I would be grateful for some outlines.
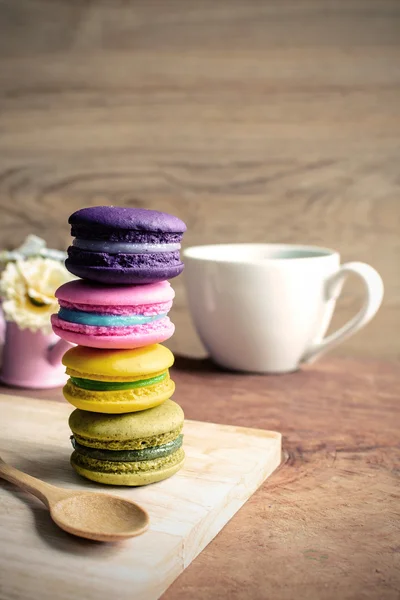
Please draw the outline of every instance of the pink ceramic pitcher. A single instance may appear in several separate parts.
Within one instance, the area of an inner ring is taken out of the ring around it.
[[[4,339],[2,363],[0,378],[4,384],[19,387],[35,389],[42,389],[62,386],[68,378],[65,373],[65,368],[61,362],[61,357],[72,345],[53,334],[46,335],[40,331],[32,332],[28,329],[21,329],[13,322],[7,322],[4,327],[3,316],[0,312],[0,327],[4,332]]]

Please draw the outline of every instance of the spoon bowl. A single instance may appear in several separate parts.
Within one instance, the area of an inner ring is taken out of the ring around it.
[[[49,508],[52,519],[60,528],[69,533],[87,539],[104,542],[114,542],[137,536],[145,532],[149,525],[149,515],[142,507],[127,499],[114,495],[97,492],[84,492],[68,490],[51,485],[20,471],[5,463],[0,457],[0,477],[35,495]]]
[[[83,492],[70,495],[60,499],[50,506],[50,513],[53,520],[59,527],[68,533],[96,541],[113,542],[136,536],[145,532],[149,525],[149,518],[147,513],[136,504],[126,499],[117,496],[100,493]]]

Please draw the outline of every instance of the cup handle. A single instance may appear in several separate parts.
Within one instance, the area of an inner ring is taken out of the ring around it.
[[[67,350],[74,346],[72,344],[60,338],[56,343],[49,347],[47,357],[48,361],[52,366],[56,366],[60,364],[63,356]]]
[[[321,340],[314,341],[301,359],[301,363],[311,363],[320,355],[328,351],[342,342],[358,331],[372,319],[380,307],[383,297],[384,288],[382,279],[378,272],[368,264],[360,262],[350,262],[342,265],[339,269],[327,282],[326,292],[328,300],[336,299],[340,294],[344,281],[349,274],[353,273],[362,279],[365,286],[365,298],[364,303],[359,312],[342,327],[328,336]]]

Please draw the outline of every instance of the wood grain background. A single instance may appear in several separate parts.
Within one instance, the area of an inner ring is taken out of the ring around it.
[[[64,248],[69,242],[67,215],[83,206],[107,203],[155,208],[177,214],[189,224],[185,245],[222,241],[311,242],[339,249],[344,260],[368,261],[382,273],[386,288],[385,305],[371,325],[337,350],[342,354],[399,356],[400,296],[400,3],[396,0],[208,0],[144,1],[101,0],[1,0],[0,5],[0,246],[15,247],[30,231],[45,237],[50,246]],[[177,352],[199,355],[203,352],[189,320],[182,279],[176,282],[177,300],[173,315],[178,330],[170,346]],[[352,281],[346,288],[333,322],[335,326],[350,317],[360,303],[360,288]]]

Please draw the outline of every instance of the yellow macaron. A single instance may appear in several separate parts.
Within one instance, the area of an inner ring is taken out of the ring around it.
[[[156,344],[142,348],[126,350],[109,350],[77,346],[67,351],[62,361],[70,378],[64,388],[63,392],[66,400],[79,409],[87,411],[112,414],[134,412],[143,410],[157,406],[172,396],[175,388],[174,382],[170,378],[168,369],[172,366],[174,359],[172,352],[161,344]]]

